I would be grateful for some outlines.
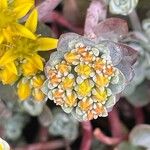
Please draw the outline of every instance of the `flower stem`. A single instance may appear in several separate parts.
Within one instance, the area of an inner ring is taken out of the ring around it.
[[[57,140],[53,141],[40,143],[31,144],[25,147],[14,148],[16,149],[14,150],[56,150],[62,148],[66,146],[65,143],[65,141],[61,140]]]
[[[144,123],[144,116],[142,108],[134,108],[134,112],[136,124],[140,124]]]
[[[52,20],[54,22],[58,23],[63,26],[69,29],[74,32],[78,33],[79,34],[83,34],[83,29],[75,26],[70,23],[69,21],[64,18],[64,16],[63,16],[59,13],[55,11],[54,11],[50,13],[49,16],[50,19],[48,20]]]
[[[92,126],[90,121],[85,121],[87,122],[81,122],[81,123],[83,130],[83,136],[81,145],[80,150],[90,150],[92,141]]]
[[[102,143],[106,144],[107,145],[114,145],[119,144],[122,140],[122,138],[120,137],[109,137],[104,134],[99,128],[96,128],[94,131],[94,135],[96,139],[97,139]]]
[[[109,121],[112,134],[112,136],[117,137],[122,137],[122,133],[123,135],[122,130],[122,125],[119,117],[118,112],[115,106],[112,111],[109,113],[108,117]]]

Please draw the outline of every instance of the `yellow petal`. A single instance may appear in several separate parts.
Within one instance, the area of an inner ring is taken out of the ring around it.
[[[41,101],[45,99],[45,95],[44,94],[40,89],[36,88],[34,89],[33,90],[33,96],[36,101]]]
[[[26,4],[21,4],[23,5],[18,6],[15,8],[14,8],[13,12],[14,10],[14,14],[17,14],[14,16],[18,19],[19,19],[25,16],[31,8],[32,7],[32,3],[24,3]]]
[[[9,71],[17,75],[18,73],[16,66],[14,62],[12,62],[8,64],[7,63],[6,68],[10,69],[9,70]]]
[[[21,65],[23,75],[26,76],[31,76],[35,75],[38,71],[38,70],[32,60],[31,58],[30,60],[26,60],[28,61],[24,63]]]
[[[58,39],[50,38],[38,38],[37,41],[39,47],[37,48],[41,51],[45,51],[49,50],[54,49],[57,47]]]
[[[8,5],[7,0],[0,0],[0,9],[4,9],[7,8]]]
[[[18,78],[18,76],[12,72],[7,68],[6,68],[0,71],[0,80],[1,80],[3,84],[7,84],[11,85],[11,84],[15,83]]]
[[[18,24],[15,24],[15,26],[17,34],[23,37],[24,37],[35,40],[36,38],[36,36],[29,30],[22,25]]]
[[[15,0],[13,3],[16,5],[14,6],[22,5],[28,3],[32,3],[30,4],[34,5],[34,1],[36,0]]]
[[[36,88],[40,88],[43,84],[45,79],[44,76],[40,75],[36,76],[34,76],[31,81],[33,87]]]
[[[22,79],[19,83],[17,87],[18,87],[17,92],[18,96],[20,100],[25,100],[30,96],[31,92],[30,84],[28,80],[24,79]]]
[[[80,84],[78,85],[77,89],[77,93],[82,96],[86,96],[91,92],[92,88],[92,86],[89,80],[87,80],[89,79],[85,80]]]
[[[4,38],[2,33],[0,33],[0,44],[3,42]]]
[[[7,42],[12,42],[12,37],[9,29],[3,29],[3,35]]]
[[[18,56],[15,56],[11,50],[6,52],[5,53],[0,59],[0,66],[2,67],[9,63],[14,61],[17,57]]]
[[[33,61],[35,66],[40,70],[43,71],[43,65],[42,56],[41,58],[38,54],[34,54],[32,58],[32,62]]]
[[[38,13],[36,9],[34,9],[28,18],[25,24],[26,29],[27,28],[34,33],[36,31],[38,18]]]

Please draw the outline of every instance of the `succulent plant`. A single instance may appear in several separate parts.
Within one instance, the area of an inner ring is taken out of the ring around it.
[[[74,141],[77,137],[78,135],[79,125],[78,121],[74,119],[71,115],[66,114],[66,113],[59,109],[54,109],[53,112],[53,120],[50,126],[49,127],[49,133],[52,135],[57,136],[61,136],[65,138],[66,140],[70,141]]]
[[[110,0],[109,5],[110,12],[114,14],[128,15],[130,13],[134,10],[138,3],[138,0]]]
[[[99,116],[101,117],[105,117],[108,115],[108,111],[111,109],[118,99],[117,96],[125,87],[130,80],[131,80],[133,76],[132,65],[136,58],[136,53],[133,49],[121,44],[116,43],[109,41],[93,41],[87,38],[74,33],[68,33],[60,36],[58,47],[56,52],[52,53],[49,60],[46,65],[45,69],[47,80],[44,86],[45,91],[43,90],[50,100],[53,100],[56,105],[60,105],[65,112],[70,113],[79,120],[88,120],[95,119]]]

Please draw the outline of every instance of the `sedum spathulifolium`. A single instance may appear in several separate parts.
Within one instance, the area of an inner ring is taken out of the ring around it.
[[[111,109],[114,105],[118,99],[118,96],[133,77],[132,65],[134,62],[134,57],[131,56],[137,53],[131,48],[125,45],[116,43],[109,41],[99,41],[97,40],[93,41],[87,38],[74,33],[68,33],[61,36],[59,40],[56,52],[52,53],[48,62],[45,68],[46,77],[47,79],[43,86],[43,91],[48,97],[51,100],[57,105],[61,107],[66,113],[70,113],[76,118],[81,121],[84,120],[90,120],[95,119],[99,117],[106,117]]]

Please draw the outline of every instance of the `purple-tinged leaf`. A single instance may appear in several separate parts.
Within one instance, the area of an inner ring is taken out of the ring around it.
[[[124,44],[120,44],[120,42],[118,45],[122,51],[123,60],[124,60],[131,64],[132,65],[135,63],[138,57],[138,52],[132,48]]]
[[[119,39],[122,35],[124,35],[128,33],[128,26],[126,21],[118,18],[108,18],[110,19],[105,19],[107,20],[103,21],[96,26],[95,25],[94,32],[97,37],[98,38],[102,40],[104,39],[107,40],[114,40],[112,41],[116,40],[115,41]]]

